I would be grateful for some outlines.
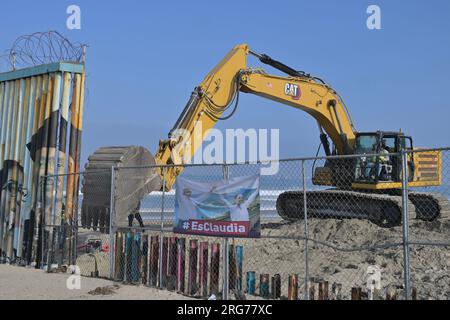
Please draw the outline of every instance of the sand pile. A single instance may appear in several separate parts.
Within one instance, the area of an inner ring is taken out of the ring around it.
[[[381,270],[382,296],[388,288],[397,287],[400,295],[403,284],[403,264],[402,227],[383,229],[365,220],[326,220],[310,219],[309,224],[309,238],[316,240],[309,242],[308,258],[309,264],[309,277],[343,284],[343,297],[349,299],[351,287],[366,286],[368,266],[378,266]],[[291,274],[298,274],[301,282],[300,294],[304,294],[305,262],[305,241],[300,238],[304,235],[304,222],[293,223],[282,222],[264,225],[263,233],[265,238],[257,240],[239,240],[245,248],[245,271],[254,271],[258,273],[281,274],[283,281],[282,292],[287,293],[287,277]],[[411,268],[412,284],[417,290],[420,299],[450,299],[450,247],[414,245],[411,251]],[[410,234],[411,241],[450,242],[450,221],[429,222],[415,221],[411,223]],[[292,239],[281,239],[277,237],[284,237]]]

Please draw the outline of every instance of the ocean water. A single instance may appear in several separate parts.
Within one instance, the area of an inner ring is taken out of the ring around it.
[[[264,221],[281,219],[276,211],[276,202],[278,197],[282,192],[287,191],[294,190],[298,191],[303,190],[303,182],[301,173],[298,167],[281,168],[278,174],[273,176],[261,176],[260,181],[260,199],[261,221]],[[140,211],[144,221],[158,221],[161,219],[162,205],[162,192],[153,192],[141,201],[141,209]],[[197,172],[185,172],[181,175],[188,179],[205,182],[210,181],[216,181],[222,179],[222,168],[218,167],[207,172],[200,170],[205,168],[198,168]],[[164,220],[169,221],[173,219],[175,198],[175,189],[165,193],[164,200]],[[421,188],[414,188],[413,191],[422,192],[430,192],[439,193],[445,196],[450,200],[450,177],[445,176],[442,186]],[[258,168],[248,167],[235,168],[230,172],[230,176],[242,176],[254,174]],[[307,169],[305,182],[307,191],[328,189],[329,187],[314,186],[312,182],[310,170]]]
[[[279,195],[285,191],[290,191],[294,190],[299,191],[303,190],[303,189],[299,182],[293,179],[287,183],[287,181],[283,181],[283,183],[275,183],[269,179],[269,188],[263,184],[264,180],[261,180],[260,193],[260,213],[262,222],[266,221],[281,220],[281,219],[276,210],[276,202]],[[144,199],[141,204],[141,214],[144,220],[161,220],[162,202],[162,192],[153,192]],[[164,202],[164,220],[169,220],[173,219],[175,198],[175,190],[165,193]],[[428,192],[439,193],[445,196],[450,200],[450,184],[444,184],[438,187],[414,188],[413,191],[420,192]],[[305,184],[308,191],[328,189],[330,187],[315,186],[310,182]]]
[[[141,203],[140,213],[144,221],[157,221],[161,219],[162,205],[162,192],[154,192],[146,197]],[[260,213],[262,221],[281,219],[276,211],[276,201],[282,190],[260,190]],[[170,192],[166,192],[164,198],[164,220],[169,220],[173,219],[175,198],[175,191],[171,190]]]

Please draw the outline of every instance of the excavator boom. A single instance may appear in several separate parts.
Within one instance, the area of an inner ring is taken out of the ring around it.
[[[356,133],[352,122],[340,97],[334,90],[319,79],[300,71],[295,70],[278,61],[274,60],[268,56],[251,51],[246,44],[235,46],[194,90],[186,106],[170,132],[167,140],[161,140],[155,157],[158,164],[173,164],[180,165],[189,163],[207,135],[209,130],[214,127],[217,122],[228,118],[233,114],[237,106],[240,92],[254,94],[305,111],[316,119],[322,133],[321,139],[327,153],[331,154],[326,135],[330,138],[334,145],[337,154],[352,154],[354,146]],[[273,67],[287,74],[288,76],[269,75],[264,70],[247,67],[247,58],[249,54],[256,56],[260,61]],[[182,172],[182,167],[173,167],[166,170],[165,183],[166,189],[170,189],[176,178]],[[228,116],[222,115],[233,108]]]

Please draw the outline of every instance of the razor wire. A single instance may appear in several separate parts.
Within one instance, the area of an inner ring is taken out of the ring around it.
[[[54,31],[38,32],[28,35],[21,36],[16,39],[10,49],[6,51],[4,55],[0,57],[0,71],[8,71],[20,68],[30,67],[55,62],[63,61],[80,63],[83,62],[84,52],[85,45],[77,42],[72,42],[55,30]]]

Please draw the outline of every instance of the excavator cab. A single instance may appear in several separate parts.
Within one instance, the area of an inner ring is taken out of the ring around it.
[[[356,159],[355,172],[355,181],[360,182],[372,183],[385,182],[397,182],[401,181],[401,160],[399,156],[393,154],[399,153],[403,150],[409,150],[413,149],[411,137],[406,136],[400,132],[385,132],[380,131],[373,133],[361,133],[357,135],[356,140],[354,153],[358,155],[368,155],[362,156]],[[413,180],[414,169],[411,167],[409,178]],[[413,161],[409,161],[411,166],[413,166]]]
[[[401,132],[387,132],[379,131],[372,133],[360,133],[356,135],[355,150],[355,154],[363,156],[357,158],[355,162],[355,183],[360,185],[371,184],[370,189],[379,187],[383,189],[395,188],[401,180],[401,156],[395,155],[404,150],[413,150],[413,142],[411,137],[405,135]],[[408,181],[414,181],[415,164],[414,159],[414,153],[408,154]]]

